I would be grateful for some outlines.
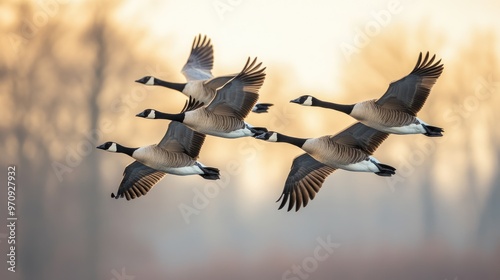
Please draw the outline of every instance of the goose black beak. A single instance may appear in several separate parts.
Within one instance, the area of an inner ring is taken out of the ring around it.
[[[291,102],[289,103],[295,103],[299,104],[300,103],[299,99],[301,98],[297,98],[289,101]]]
[[[105,150],[106,148],[105,149],[105,144],[101,144],[103,145],[100,145],[95,148],[100,149],[101,149]]]
[[[136,113],[136,117],[140,117],[145,118],[146,116],[147,115],[143,112],[145,111],[141,112],[137,114]]]
[[[135,82],[143,84],[145,84],[149,78],[150,77],[145,77],[135,80]]]

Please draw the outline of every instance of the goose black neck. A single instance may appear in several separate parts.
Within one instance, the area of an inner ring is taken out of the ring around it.
[[[155,119],[166,119],[174,121],[183,122],[185,117],[185,113],[181,113],[175,114],[164,113],[156,111],[155,115]]]
[[[354,105],[345,105],[328,102],[323,101],[318,99],[315,100],[314,99],[312,105],[314,106],[332,109],[335,110],[348,114],[349,114],[352,112]]]
[[[296,146],[300,148],[303,146],[307,139],[303,138],[298,138],[285,135],[277,133],[277,142],[285,142]]]
[[[165,87],[176,90],[180,92],[182,92],[184,89],[186,85],[186,83],[173,83],[166,81],[161,80],[156,78],[154,78],[154,83],[155,85],[159,85]]]
[[[130,156],[134,153],[134,151],[138,149],[139,148],[132,148],[126,147],[119,145],[117,145],[117,152],[126,154]]]

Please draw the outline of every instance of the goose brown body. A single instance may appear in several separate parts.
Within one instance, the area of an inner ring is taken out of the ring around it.
[[[242,120],[235,117],[220,115],[214,113],[203,108],[199,110],[190,111],[186,113],[183,123],[195,130],[201,133],[212,135],[220,133],[221,135],[230,133],[237,130],[245,128],[245,122]]]
[[[142,147],[138,149],[133,153],[133,157],[140,162],[152,168],[169,173],[173,171],[173,169],[183,167],[192,166],[196,164],[196,159],[182,152],[172,152],[159,146],[155,144],[153,145]]]
[[[378,105],[375,100],[369,100],[361,102],[355,104],[350,115],[357,120],[366,125],[374,128],[391,127],[406,126],[412,124],[418,124],[420,123],[416,117],[412,115],[393,108],[388,108]]]
[[[325,164],[334,168],[342,168],[349,165],[361,162],[368,159],[369,155],[365,152],[359,149],[353,147],[338,143],[330,136],[325,136],[317,138],[312,138],[307,140],[301,148],[308,153],[314,158],[320,162]]]

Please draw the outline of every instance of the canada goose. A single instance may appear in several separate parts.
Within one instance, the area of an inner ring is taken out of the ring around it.
[[[194,39],[189,57],[181,72],[186,77],[187,83],[174,83],[162,80],[152,76],[146,76],[135,81],[147,85],[156,85],[165,87],[176,90],[192,98],[205,104],[209,104],[214,97],[217,89],[233,78],[237,74],[214,77],[211,72],[214,60],[213,53],[213,47],[209,38],[200,34]],[[257,105],[252,112],[259,113],[265,113],[272,104],[266,103],[262,103]]]
[[[421,52],[417,62],[411,73],[405,77],[397,81],[391,83],[385,94],[377,100],[369,100],[350,105],[344,105],[322,101],[309,95],[304,95],[289,102],[296,103],[306,106],[316,106],[336,110],[347,114],[366,125],[387,133],[398,134],[423,134],[427,136],[434,137],[442,136],[443,129],[435,126],[431,126],[416,117],[417,112],[421,109],[427,98],[433,85],[439,77],[443,70],[443,65],[440,60],[432,64],[435,58],[435,54],[430,60],[428,51],[423,61]]]
[[[341,169],[359,172],[372,172],[380,176],[391,176],[395,174],[395,168],[381,163],[371,155],[376,149],[388,136],[388,134],[366,126],[358,122],[339,133],[332,136],[325,136],[317,138],[295,138],[271,131],[257,135],[255,138],[272,142],[285,142],[296,146],[307,152],[299,156],[294,159],[283,192],[277,202],[282,200],[279,209],[283,208],[289,200],[288,212],[295,206],[297,212],[301,206],[306,206],[309,200],[313,200],[327,176],[337,169]]]
[[[160,180],[164,177],[166,173],[178,175],[192,175],[197,174],[206,179],[213,180],[219,179],[219,171],[217,168],[207,167],[196,160],[198,156],[206,135],[194,131],[179,122],[171,122],[162,140],[156,145],[151,145],[138,148],[133,148],[125,147],[114,142],[106,142],[96,148],[112,152],[123,153],[137,159],[125,168],[124,177],[119,187],[117,194],[111,194],[112,198],[124,197],[128,200],[144,195]]]
[[[254,127],[245,122],[244,119],[252,109],[258,98],[258,92],[264,81],[265,77],[264,68],[259,69],[262,63],[256,64],[256,58],[251,63],[249,58],[242,71],[235,77],[218,90],[216,96],[208,106],[202,107],[191,111],[187,111],[179,114],[170,114],[151,109],[147,109],[136,116],[151,119],[167,119],[184,123],[189,127],[201,133],[226,138],[235,138],[251,136],[267,131],[265,128]]]

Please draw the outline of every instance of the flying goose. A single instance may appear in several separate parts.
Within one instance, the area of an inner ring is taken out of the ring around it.
[[[429,54],[428,51],[423,61],[421,52],[417,62],[411,73],[398,81],[392,82],[383,96],[377,100],[369,100],[350,105],[344,105],[322,101],[310,95],[304,95],[289,102],[300,104],[306,106],[314,106],[332,109],[348,114],[365,125],[387,133],[398,134],[423,134],[430,137],[435,137],[442,136],[443,129],[435,126],[431,126],[415,116],[426,101],[432,87],[443,71],[443,64],[440,64],[441,60],[434,63],[435,55],[429,60]]]
[[[299,210],[301,206],[306,206],[310,200],[314,199],[315,195],[320,189],[324,181],[331,173],[337,169],[341,169],[358,172],[372,172],[380,176],[391,176],[395,174],[395,168],[381,163],[371,155],[376,149],[388,136],[388,134],[366,126],[358,122],[337,134],[332,136],[324,136],[317,138],[295,138],[271,131],[257,135],[255,138],[272,142],[283,142],[291,144],[302,149],[307,152],[299,156],[294,159],[282,193],[277,202],[282,200],[279,209],[283,208],[288,202],[288,212],[295,206],[295,211]]]
[[[107,142],[97,147],[110,152],[124,153],[136,159],[136,160],[125,168],[122,181],[116,194],[111,194],[112,198],[124,197],[128,200],[144,195],[159,181],[168,173],[178,175],[192,175],[197,174],[206,179],[213,180],[219,179],[219,171],[217,168],[207,167],[196,160],[198,156],[206,135],[194,131],[179,122],[171,122],[162,140],[156,145],[151,145],[138,148],[133,148],[125,147],[114,142]]]
[[[256,64],[256,58],[251,63],[249,58],[241,72],[222,87],[218,89],[215,97],[208,106],[201,107],[195,110],[185,112],[178,114],[170,114],[151,109],[147,109],[136,116],[151,119],[166,119],[181,122],[198,132],[210,135],[226,138],[237,138],[256,135],[268,130],[264,128],[254,127],[244,121],[245,118],[255,104],[258,98],[258,92],[264,81],[265,77],[264,68],[260,69],[262,63]]]
[[[213,47],[209,38],[200,34],[194,39],[189,57],[181,72],[186,77],[187,83],[174,83],[162,80],[152,76],[146,76],[135,81],[147,85],[156,85],[165,87],[176,90],[196,100],[205,104],[209,104],[214,97],[217,89],[233,78],[237,74],[214,77],[211,72],[214,60],[213,53]],[[252,108],[252,112],[259,113],[264,113],[268,112],[269,107],[273,105],[269,103],[259,103]]]

